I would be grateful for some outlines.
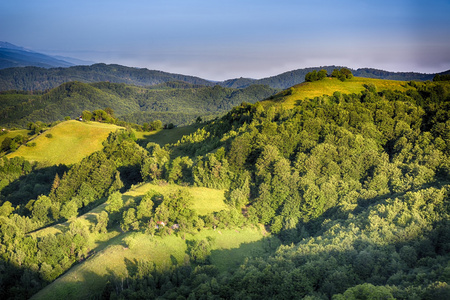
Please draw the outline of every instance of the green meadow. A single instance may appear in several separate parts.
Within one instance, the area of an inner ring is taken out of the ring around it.
[[[187,190],[193,197],[191,208],[196,211],[200,215],[204,215],[213,212],[217,212],[228,208],[224,202],[224,190],[219,190],[202,187],[198,187],[188,186],[183,187],[175,184],[170,184],[163,182],[160,184],[146,183],[135,187],[123,195],[137,197],[142,196],[150,190],[153,190],[159,193],[164,194],[170,194],[175,192],[181,189]]]
[[[389,80],[355,77],[351,79],[348,79],[343,82],[336,78],[329,77],[318,81],[310,82],[304,82],[294,86],[262,102],[269,105],[271,104],[282,105],[284,108],[289,109],[294,108],[297,102],[305,99],[319,97],[324,95],[331,96],[335,92],[339,92],[346,94],[359,93],[365,89],[364,85],[372,84],[375,85],[378,91],[388,89],[393,90],[406,91],[406,82],[402,81]]]
[[[110,132],[117,130],[122,127],[109,124],[94,122],[79,122],[74,120],[70,120],[59,124],[51,128],[28,142],[37,144],[33,147],[28,147],[24,144],[16,151],[8,155],[9,158],[21,156],[30,161],[46,162],[50,165],[63,164],[67,165],[79,162],[85,157],[96,151],[103,149],[102,142],[106,139]]]
[[[108,241],[104,249],[97,252],[87,259],[72,268],[38,293],[31,299],[87,299],[93,296],[98,296],[111,276],[122,277],[126,276],[130,267],[140,260],[152,261],[161,271],[171,265],[182,265],[189,262],[188,253],[188,241],[209,238],[213,241],[210,262],[222,271],[238,267],[249,256],[259,256],[267,252],[267,246],[269,242],[264,239],[265,234],[261,229],[253,228],[236,230],[231,229],[217,230],[205,230],[195,235],[187,235],[185,240],[178,236],[174,235],[162,237],[149,235],[141,233],[128,233],[117,236]]]

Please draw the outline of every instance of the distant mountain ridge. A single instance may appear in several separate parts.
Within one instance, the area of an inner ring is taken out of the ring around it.
[[[286,72],[278,75],[260,79],[239,78],[226,80],[218,84],[225,87],[243,88],[253,84],[266,84],[273,88],[278,88],[285,89],[305,81],[305,75],[310,72],[315,70],[326,69],[329,75],[335,68],[342,68],[342,66],[322,66],[320,67],[315,67],[299,69]],[[421,81],[432,80],[436,74],[417,73],[415,72],[392,72],[370,68],[350,69],[354,76],[369,78],[408,81],[412,80],[415,81]],[[450,70],[449,71],[438,73],[437,74],[448,74]]]
[[[0,41],[0,69],[16,67],[21,67],[32,66],[46,68],[63,67],[67,67],[75,65],[70,62],[51,56],[33,51],[27,49],[7,42]]]
[[[64,83],[74,81],[79,81],[85,83],[105,82],[118,83],[122,83],[146,87],[174,81],[180,81],[196,85],[213,86],[212,82],[198,77],[176,74],[141,68],[135,68],[112,64],[108,65],[101,63],[88,66],[75,66],[67,68],[53,68],[49,69],[33,67],[16,68],[12,68],[0,70],[0,91],[11,90],[23,90],[27,91],[38,90],[46,90],[55,88]]]
[[[238,88],[244,88],[255,84],[262,85],[267,85],[272,88],[279,89],[285,89],[300,83],[304,81],[307,73],[315,70],[326,69],[329,74],[336,68],[342,68],[338,66],[325,66],[300,69],[289,71],[278,75],[260,79],[240,78],[231,79],[220,82],[215,82],[193,76],[171,73],[143,68],[137,68],[129,67],[113,64],[108,65],[101,63],[88,66],[75,66],[64,68],[51,68],[27,67],[0,69],[0,91],[13,90],[23,90],[27,91],[44,90],[55,88],[64,83],[72,81],[78,81],[86,83],[92,83],[105,81],[115,83],[122,83],[146,87],[177,81],[195,85],[211,86],[218,85],[223,87]],[[370,78],[410,81],[421,81],[432,80],[436,74],[427,74],[411,72],[392,72],[370,68],[363,68],[355,70],[351,70],[355,76]],[[450,71],[438,73],[439,74],[448,74]]]

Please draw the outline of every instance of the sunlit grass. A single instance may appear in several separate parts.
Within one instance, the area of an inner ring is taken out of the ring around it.
[[[77,163],[90,154],[103,148],[102,142],[106,139],[110,132],[122,128],[115,125],[93,122],[80,122],[72,120],[58,124],[29,142],[37,144],[33,147],[21,146],[17,151],[7,156],[10,157],[21,156],[30,161],[46,162],[51,165],[58,164],[70,164]],[[51,137],[47,137],[50,133]]]
[[[286,90],[276,95],[272,99],[261,102],[264,104],[271,104],[282,105],[285,109],[293,108],[297,102],[305,99],[319,97],[325,95],[331,96],[336,91],[345,94],[359,93],[365,89],[364,85],[369,84],[374,84],[379,92],[386,89],[405,91],[406,89],[406,82],[402,81],[375,79],[369,78],[355,77],[351,79],[343,82],[335,78],[326,78],[322,80],[313,82],[305,82]]]
[[[184,241],[180,236],[173,235],[162,237],[149,235],[141,233],[126,233],[111,239],[106,248],[98,252],[88,259],[75,266],[48,286],[35,295],[32,299],[85,299],[100,294],[112,274],[118,277],[123,277],[128,273],[128,269],[138,261],[142,260],[154,262],[159,269],[172,265],[182,265],[189,262],[187,242],[194,239],[205,239],[209,238],[212,242],[211,263],[215,265],[221,270],[234,268],[244,262],[245,257],[264,253],[266,249],[263,240],[264,236],[259,229],[246,228],[237,230],[229,229],[221,230],[205,230],[195,235],[187,234]]]
[[[225,199],[224,194],[224,190],[219,190],[207,188],[203,187],[181,186],[174,184],[169,184],[165,183],[159,184],[146,183],[136,187],[124,194],[135,197],[141,196],[148,192],[149,190],[153,190],[159,193],[164,194],[170,194],[182,189],[186,190],[192,195],[193,199],[191,203],[191,208],[195,210],[199,215],[204,215],[213,212],[217,212],[228,208],[224,201]]]

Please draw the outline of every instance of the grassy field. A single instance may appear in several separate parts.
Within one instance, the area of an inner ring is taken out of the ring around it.
[[[139,198],[146,194],[148,191],[153,190],[162,194],[168,194],[173,193],[180,189],[185,189],[193,196],[193,200],[190,207],[195,210],[199,215],[203,215],[214,212],[217,212],[228,208],[224,202],[224,191],[201,187],[184,187],[173,184],[166,184],[158,185],[150,183],[145,183],[134,187],[123,194],[124,201],[130,200],[134,198]],[[36,237],[42,237],[49,234],[57,234],[62,232],[67,229],[71,221],[68,221],[63,223],[41,229],[29,234]],[[78,219],[89,221],[91,224],[95,224],[97,217],[105,208],[107,204],[103,203],[82,216],[78,217]]]
[[[313,98],[325,95],[333,95],[333,93],[337,91],[346,94],[359,93],[365,89],[364,85],[372,83],[376,86],[378,91],[387,89],[404,91],[406,88],[406,82],[402,81],[386,80],[357,77],[354,78],[343,82],[335,78],[326,78],[322,80],[313,82],[305,82],[295,86],[276,95],[271,99],[263,101],[262,103],[270,105],[271,104],[281,105],[287,109],[292,108],[296,105],[297,101],[306,99],[307,98]]]
[[[51,128],[28,143],[35,142],[37,146],[31,147],[21,146],[18,150],[7,156],[9,157],[22,156],[26,159],[32,161],[46,162],[51,165],[58,164],[72,164],[80,161],[85,157],[96,151],[102,149],[102,142],[106,139],[110,132],[122,128],[115,125],[93,122],[81,122],[70,120],[59,124]],[[51,138],[47,137],[48,134],[51,134]]]
[[[139,197],[151,190],[155,191],[162,194],[168,194],[173,193],[180,189],[185,189],[193,196],[192,207],[199,215],[204,215],[212,212],[216,212],[228,208],[224,202],[225,199],[224,194],[224,190],[217,190],[208,188],[200,187],[192,187],[190,186],[184,187],[174,184],[164,184],[158,185],[150,183],[146,183],[135,187],[123,195],[128,196]]]
[[[186,240],[174,235],[163,237],[146,235],[141,233],[130,233],[122,234],[110,240],[107,247],[71,269],[48,286],[32,297],[32,299],[88,299],[100,293],[111,275],[120,276],[127,274],[127,269],[140,260],[152,261],[159,269],[173,264],[180,265],[186,261],[188,247],[186,242],[195,239],[203,239],[210,237],[213,241],[211,256],[211,262],[220,269],[228,269],[238,267],[246,257],[253,255],[261,255],[267,251],[267,243],[264,239],[264,234],[258,229],[247,228],[236,231],[231,229],[219,231],[206,230],[197,235],[187,235]]]

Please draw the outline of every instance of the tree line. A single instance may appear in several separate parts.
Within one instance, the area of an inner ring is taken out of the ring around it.
[[[318,71],[314,70],[310,72],[308,72],[305,76],[305,81],[308,82],[312,82],[321,80],[329,76],[326,69],[322,69]],[[340,69],[334,69],[331,74],[330,77],[340,79],[338,80],[344,81],[347,79],[352,79],[353,77],[352,71],[346,68],[342,68]]]

